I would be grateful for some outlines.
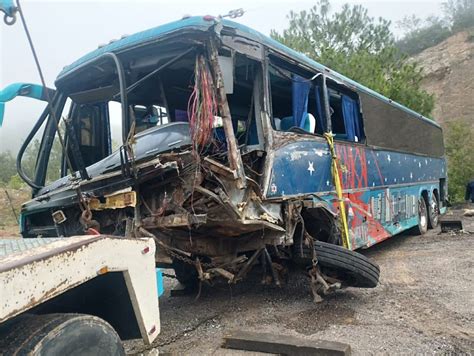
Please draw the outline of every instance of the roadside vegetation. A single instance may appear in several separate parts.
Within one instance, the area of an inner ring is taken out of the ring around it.
[[[446,154],[448,158],[448,191],[451,202],[464,202],[466,183],[474,178],[474,133],[469,123],[464,121],[455,121],[447,124],[445,131],[445,144]]]
[[[396,25],[406,34],[396,42],[396,46],[400,51],[409,55],[415,55],[428,48],[436,45],[451,36],[461,31],[468,30],[471,38],[474,39],[474,1],[470,0],[447,0],[443,5],[444,15],[440,17],[436,16],[431,16],[425,19],[421,19],[415,15],[407,16]]]

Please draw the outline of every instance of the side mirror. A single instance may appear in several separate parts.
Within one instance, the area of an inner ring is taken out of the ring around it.
[[[5,108],[5,103],[12,100],[17,96],[23,96],[32,98],[43,101],[47,101],[47,91],[49,91],[49,97],[53,97],[55,90],[49,88],[45,88],[40,85],[25,83],[15,83],[8,86],[4,89],[0,91],[0,127],[2,126]]]

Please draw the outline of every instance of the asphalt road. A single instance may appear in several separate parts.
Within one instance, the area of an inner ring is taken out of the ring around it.
[[[240,330],[299,336],[311,340],[319,339],[350,343],[353,355],[382,354],[471,354],[474,349],[474,233],[455,234],[439,234],[439,230],[431,230],[425,236],[400,235],[362,252],[377,262],[381,268],[381,276],[379,286],[373,289],[360,289],[350,288],[336,292],[319,304],[313,304],[306,275],[295,271],[290,272],[289,282],[281,288],[261,285],[258,268],[249,280],[232,287],[225,284],[204,288],[199,299],[195,300],[194,295],[170,297],[169,290],[177,286],[177,282],[170,278],[165,279],[167,291],[160,299],[161,321],[161,334],[152,347],[146,347],[139,341],[126,342],[127,352],[133,354],[155,354],[157,349],[161,353],[197,355],[222,355],[251,354],[221,348],[223,336],[235,330]],[[473,231],[474,217],[464,223]]]

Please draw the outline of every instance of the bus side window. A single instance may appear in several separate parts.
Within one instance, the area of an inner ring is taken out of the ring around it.
[[[270,65],[269,74],[271,101],[273,121],[272,124],[274,129],[280,131],[287,131],[295,129],[303,130],[312,134],[323,134],[322,109],[320,98],[320,86],[311,80],[312,74],[308,72],[302,76],[290,70],[280,68],[274,65]]]
[[[270,65],[268,76],[269,74],[270,94],[273,120],[272,121],[273,129],[280,131],[286,131],[295,125],[292,114],[292,84],[290,74],[285,75],[286,73],[282,70],[278,70],[274,67]]]
[[[355,98],[355,95],[350,95],[346,93],[328,88],[329,94],[329,100],[331,119],[332,132],[335,134],[335,138],[338,139],[354,142],[362,142],[365,138],[363,127],[363,122],[358,98]]]

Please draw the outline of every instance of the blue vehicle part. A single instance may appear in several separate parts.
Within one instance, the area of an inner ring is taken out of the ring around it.
[[[43,101],[46,101],[46,92],[41,85],[26,83],[15,83],[8,86],[4,89],[0,91],[0,127],[2,126],[5,109],[5,103],[12,100],[18,96],[23,96],[32,98]],[[52,89],[46,88],[51,91]]]
[[[160,268],[156,268],[156,277],[157,283],[158,297],[160,297],[164,292],[163,275],[161,270]]]
[[[440,189],[440,178],[446,178],[446,163],[444,159],[371,148],[361,145],[335,143],[336,152],[341,162],[341,174],[344,200],[347,204],[349,230],[352,248],[356,249],[370,246],[400,232],[418,224],[417,205],[418,200],[425,191],[429,199],[433,196],[433,192]],[[338,201],[331,175],[331,156],[326,143],[322,140],[311,140],[290,143],[274,151],[274,159],[270,184],[271,189],[266,192],[266,197],[279,199],[312,194],[316,200],[323,201],[336,208]],[[446,210],[441,208],[441,214]]]
[[[16,19],[16,14],[17,8],[14,3],[13,0],[0,0],[0,11],[4,13],[4,21],[7,25],[11,25],[15,23]]]
[[[18,220],[20,231],[21,234],[24,230],[25,232],[25,217],[24,213],[20,213],[19,218],[19,222]]]

